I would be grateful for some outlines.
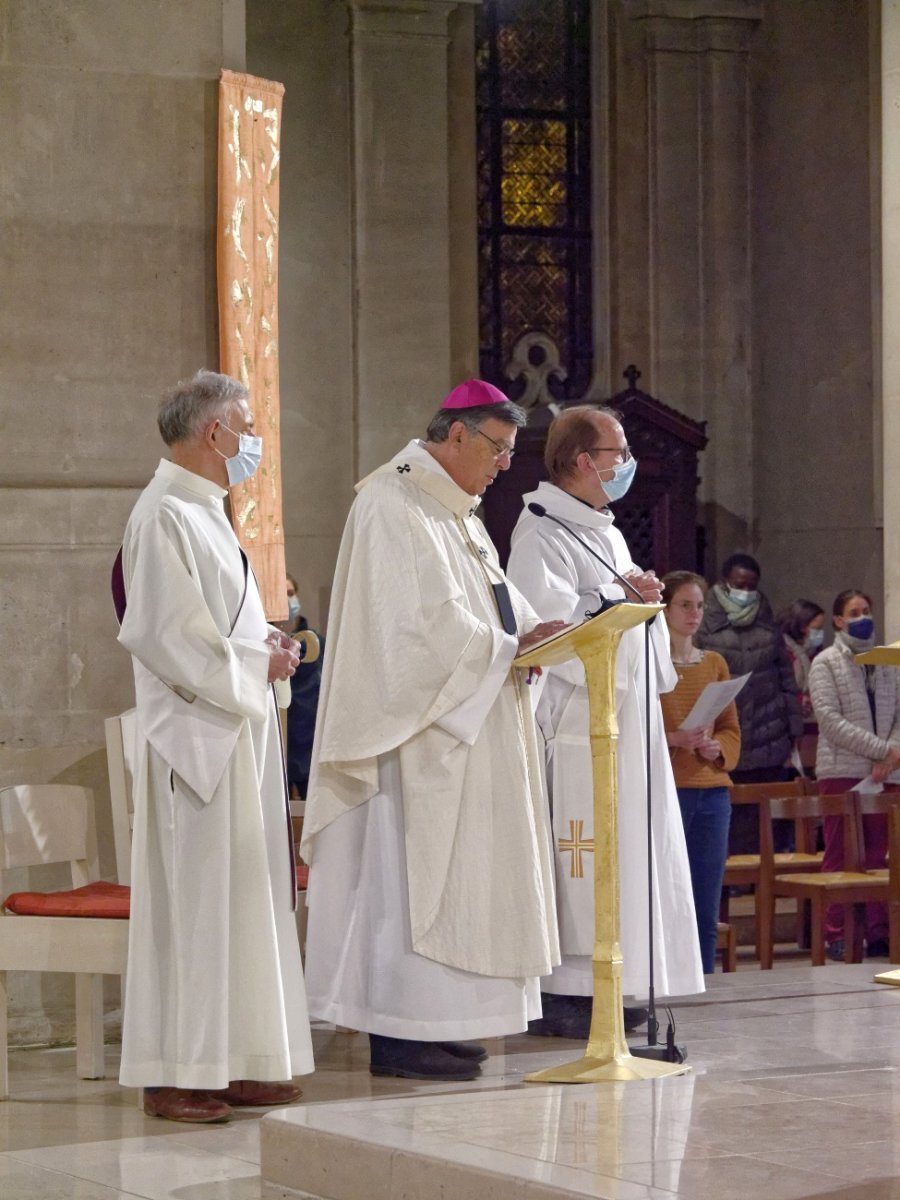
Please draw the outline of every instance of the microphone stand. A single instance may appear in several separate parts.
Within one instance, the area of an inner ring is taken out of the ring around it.
[[[648,942],[649,948],[647,1045],[628,1046],[632,1055],[657,1060],[678,1063],[685,1062],[687,1055],[686,1048],[675,1044],[675,1023],[671,1008],[666,1007],[668,1022],[665,1046],[658,1043],[659,1024],[656,1013],[654,947],[654,903],[652,805],[652,763],[650,733],[650,629],[645,625],[644,652],[646,785],[648,919]]]
[[[656,1015],[654,945],[654,911],[652,803],[652,760],[650,734],[650,626],[656,620],[655,616],[644,625],[645,745],[647,846],[648,924],[649,961],[648,966],[648,1037],[646,1045],[628,1045],[633,1056],[676,1063],[685,1062],[687,1054],[686,1048],[675,1043],[675,1023],[671,1008],[666,1007],[668,1022],[665,1046],[658,1043],[659,1022]],[[537,503],[530,503],[527,507],[534,515],[551,519],[564,529],[612,574],[617,581],[636,596],[639,603],[644,603],[643,597],[630,581],[608,563],[569,525]],[[601,605],[597,610],[586,614],[587,619],[625,600],[617,601],[601,598]]]

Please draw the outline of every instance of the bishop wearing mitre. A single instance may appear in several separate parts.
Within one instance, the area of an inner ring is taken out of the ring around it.
[[[551,851],[527,672],[512,666],[516,655],[563,625],[543,623],[505,577],[492,544],[476,514],[481,495],[509,465],[525,414],[492,385],[474,379],[453,389],[430,424],[424,441],[415,440],[358,485],[337,562],[324,673],[304,827],[304,856],[310,864],[306,977],[311,1015],[370,1034],[372,1073],[431,1079],[472,1079],[487,1053],[472,1040],[521,1032],[540,1011],[537,980],[558,962]]]

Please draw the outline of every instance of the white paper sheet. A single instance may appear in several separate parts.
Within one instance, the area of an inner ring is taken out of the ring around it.
[[[852,790],[862,795],[875,795],[881,793],[884,789],[883,783],[877,783],[870,775],[855,786]]]
[[[716,718],[735,698],[750,677],[749,673],[742,676],[729,680],[710,683],[706,686],[688,715],[681,724],[680,729],[691,730],[711,728]]]

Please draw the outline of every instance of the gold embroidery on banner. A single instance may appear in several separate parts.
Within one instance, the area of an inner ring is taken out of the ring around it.
[[[570,878],[584,878],[583,859],[583,853],[593,853],[595,848],[595,842],[593,838],[586,839],[582,837],[584,820],[570,820],[570,839],[560,838],[558,842],[558,848],[560,852],[571,852],[572,856],[570,872]]]
[[[242,245],[241,226],[244,221],[244,213],[247,201],[243,198],[239,198],[236,202],[230,219],[230,234],[237,254],[244,263],[248,263],[247,255]]]

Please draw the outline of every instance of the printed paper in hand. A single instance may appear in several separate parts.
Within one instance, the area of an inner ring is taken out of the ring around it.
[[[691,730],[711,728],[716,718],[735,698],[750,677],[748,673],[742,676],[729,680],[710,683],[706,686],[688,715],[681,724],[680,729]]]

